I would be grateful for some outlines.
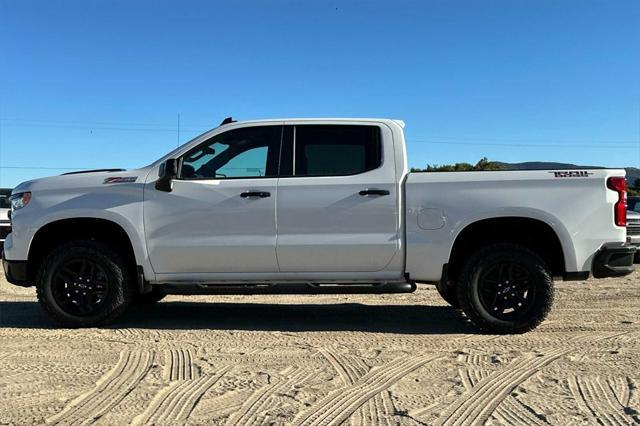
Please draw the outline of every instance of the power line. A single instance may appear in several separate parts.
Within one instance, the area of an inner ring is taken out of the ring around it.
[[[32,124],[6,123],[2,124],[6,127],[40,128],[50,128],[73,129],[96,130],[125,131],[157,132],[176,133],[176,128],[156,128],[148,127],[144,128],[138,127],[126,127],[106,126],[78,125],[42,124]],[[202,129],[189,128],[184,130],[196,132],[202,132]]]
[[[89,167],[57,167],[37,166],[0,166],[0,169],[14,169],[37,170],[83,170],[92,169]]]
[[[160,126],[164,128],[171,129],[172,127],[168,124],[161,123],[137,122],[124,122],[102,121],[67,120],[34,119],[16,118],[9,118],[5,117],[0,119],[1,122],[37,123],[69,124],[92,125],[123,126],[154,127]],[[212,126],[212,122],[205,125],[197,124],[197,126],[208,127]]]
[[[181,127],[180,116],[178,127],[156,123],[144,123],[122,122],[48,120],[37,119],[7,118],[0,119],[6,126],[17,127],[40,127],[63,128],[72,128],[96,130],[133,131],[173,132],[188,131],[200,132],[212,128],[211,124],[200,127],[187,128]],[[636,147],[637,141],[633,140],[593,140],[571,139],[554,139],[550,140],[515,138],[494,138],[459,136],[422,135],[414,139],[408,139],[408,142],[423,142],[419,139],[425,139],[430,143],[439,143],[444,144],[445,141],[434,141],[438,139],[474,142],[478,145],[483,145],[479,142],[489,142],[491,147],[500,142],[507,142],[511,147],[513,143],[527,144],[522,146],[536,146],[531,144],[544,143],[548,142],[552,145],[543,145],[553,147],[560,146],[565,147],[569,144],[580,144],[575,146],[584,147],[593,144],[616,144],[620,146],[625,143]],[[457,145],[463,142],[456,142]]]

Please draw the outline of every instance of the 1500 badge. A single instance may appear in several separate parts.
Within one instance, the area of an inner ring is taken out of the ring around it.
[[[548,173],[553,173],[555,178],[572,178],[587,177],[594,174],[592,172],[584,171],[573,170],[571,171],[553,171]]]
[[[106,178],[103,182],[103,184],[125,183],[132,183],[136,181],[137,180],[137,176],[132,176],[134,177],[112,177]]]

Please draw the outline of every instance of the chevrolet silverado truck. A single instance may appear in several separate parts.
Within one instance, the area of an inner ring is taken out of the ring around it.
[[[101,325],[116,319],[133,303],[155,303],[167,294],[264,294],[407,293],[415,291],[417,282],[435,284],[443,298],[484,331],[499,333],[521,333],[537,327],[549,312],[554,298],[553,279],[581,280],[631,274],[635,249],[626,243],[626,187],[624,170],[605,169],[434,173],[409,173],[402,121],[387,119],[295,119],[236,122],[227,118],[219,127],[204,133],[146,167],[132,170],[113,169],[76,172],[21,183],[12,192],[12,231],[4,244],[3,263],[7,281],[20,286],[35,286],[41,306],[57,323],[71,328]]]

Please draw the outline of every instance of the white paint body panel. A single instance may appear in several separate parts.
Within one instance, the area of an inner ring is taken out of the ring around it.
[[[194,181],[174,180],[172,192],[157,191],[154,186],[155,180],[145,185],[144,217],[147,245],[152,265],[157,274],[164,274],[166,278],[188,274],[255,272],[277,272],[275,207],[277,178],[261,179],[218,180]],[[271,196],[264,198],[241,198],[240,193],[251,190],[271,192]]]
[[[624,170],[590,170],[591,176],[575,178],[558,178],[546,171],[447,173],[408,173],[402,122],[397,120],[357,119],[301,119],[296,120],[269,120],[229,124],[203,134],[145,168],[120,172],[105,172],[60,176],[25,182],[14,189],[14,193],[32,191],[31,204],[13,214],[13,231],[5,242],[5,253],[8,260],[26,260],[34,234],[45,225],[61,219],[87,217],[111,220],[123,228],[131,240],[137,263],[143,267],[145,278],[154,283],[179,282],[231,282],[304,281],[323,282],[400,281],[408,272],[415,281],[438,281],[456,238],[465,227],[480,220],[499,217],[525,217],[543,221],[555,231],[562,245],[567,272],[590,271],[594,253],[605,243],[626,241],[626,230],[613,224],[613,208],[617,194],[605,188],[609,176],[624,176]],[[187,181],[174,181],[174,192],[167,193],[155,190],[159,166],[166,158],[175,158],[216,134],[244,126],[283,124],[355,124],[378,125],[382,130],[383,162],[380,168],[356,176]],[[241,199],[238,194],[247,190],[271,191],[271,198]],[[366,188],[390,190],[390,195],[381,197],[361,197],[358,192]],[[138,177],[134,183],[103,184],[105,177]]]
[[[447,263],[456,238],[465,227],[479,220],[502,217],[521,217],[539,220],[547,224],[554,230],[562,245],[567,272],[590,271],[593,255],[605,242],[624,242],[626,237],[626,228],[615,226],[613,220],[613,207],[618,195],[606,188],[606,179],[611,176],[623,176],[624,170],[590,170],[591,175],[584,178],[555,178],[553,172],[545,171],[466,172],[444,173],[413,173],[409,175],[406,186],[407,205],[406,224],[407,246],[407,270],[413,278],[427,281],[440,280],[442,264]],[[420,225],[421,213],[425,209],[436,209],[441,212],[444,224],[440,229],[423,229]]]
[[[376,169],[360,174],[349,176],[279,178],[278,186],[277,215],[277,255],[280,272],[363,272],[394,271],[399,274],[402,267],[402,256],[395,256],[400,250],[402,237],[398,195],[399,188],[396,182],[392,131],[388,126],[381,124],[382,152],[382,165]],[[359,191],[368,189],[389,190],[389,196],[360,196]],[[294,121],[285,124],[316,124],[312,121]]]

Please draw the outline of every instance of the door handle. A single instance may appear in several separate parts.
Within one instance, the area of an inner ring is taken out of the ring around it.
[[[359,195],[363,196],[374,195],[382,196],[389,195],[391,191],[386,190],[374,189],[366,189],[359,192]]]
[[[266,198],[271,196],[270,192],[256,191],[248,191],[247,192],[243,192],[239,195],[243,198],[254,197]]]

